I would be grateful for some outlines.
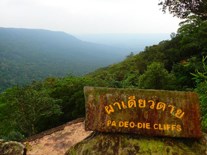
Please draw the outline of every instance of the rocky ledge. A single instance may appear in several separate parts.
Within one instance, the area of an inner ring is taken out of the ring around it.
[[[138,155],[136,154],[143,155],[207,155],[207,134],[203,134],[202,138],[198,139],[185,139],[177,138],[155,137],[146,137],[128,134],[116,134],[108,133],[110,134],[102,133],[92,133],[90,136],[81,142],[75,145],[68,150],[65,155],[104,155],[102,154],[109,155]]]

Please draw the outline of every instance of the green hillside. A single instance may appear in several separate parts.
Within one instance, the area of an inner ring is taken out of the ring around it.
[[[130,55],[123,62],[100,69],[95,72],[89,74],[88,76],[94,78],[101,79],[104,81],[110,81],[110,86],[117,87],[127,87],[129,86],[143,88],[168,89],[172,89],[181,90],[191,89],[195,88],[196,84],[191,73],[195,73],[196,70],[203,71],[201,60],[207,55],[207,22],[192,16],[187,19],[186,22],[181,23],[181,26],[178,30],[177,34],[171,34],[171,40],[162,41],[157,45],[146,47],[144,51],[136,55]]]
[[[96,69],[122,60],[125,56],[122,51],[122,49],[115,48],[103,45],[84,42],[68,34],[61,32],[57,32],[45,30],[31,29],[0,28],[0,92],[10,87],[18,84],[19,85],[27,84],[35,80],[41,80],[49,76],[53,76],[60,77],[72,74],[73,75],[82,75],[89,72],[93,71]]]
[[[76,77],[70,76],[62,78],[48,78],[43,81],[35,82],[29,85],[21,87],[15,87],[8,89],[0,95],[0,137],[8,139],[20,139],[40,132],[74,119],[85,115],[84,97],[83,92],[83,87],[88,85],[93,86],[116,87],[135,87],[145,89],[163,89],[192,91],[196,91],[200,95],[202,118],[202,123],[203,131],[206,131],[207,125],[207,69],[207,21],[194,16],[187,19],[178,30],[177,34],[171,34],[171,40],[163,41],[157,45],[146,47],[144,51],[136,55],[130,54],[124,61],[107,67],[96,70],[96,71],[81,77]]]

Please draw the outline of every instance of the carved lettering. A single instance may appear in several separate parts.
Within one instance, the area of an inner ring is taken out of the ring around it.
[[[128,100],[129,98],[128,102],[128,106],[129,108],[136,107],[136,103],[135,96],[129,96]]]
[[[184,115],[185,113],[180,109],[179,108],[175,114],[175,118],[176,117],[181,119]]]
[[[127,105],[122,101],[122,105],[123,109],[127,109]]]
[[[105,110],[107,113],[108,114],[112,113],[113,111],[114,113],[114,107],[113,109],[112,105],[108,105],[110,106],[105,106]]]
[[[162,109],[164,111],[166,107],[166,104],[162,102],[159,102],[157,105],[156,109],[158,110]]]
[[[116,102],[113,104],[114,106],[117,105],[119,110],[121,110],[122,109],[120,103],[118,102]]]
[[[107,119],[106,124],[109,128],[111,125],[111,127],[128,128],[133,128],[142,129],[151,130],[168,131],[172,131],[181,132],[182,130],[182,128],[180,124],[166,124],[168,123],[162,124],[158,123],[152,124],[148,122],[141,122],[125,121],[117,121],[119,122],[112,120],[108,120]]]
[[[149,100],[148,103],[151,103],[150,108],[150,109],[154,109],[155,107],[155,101],[151,100]]]
[[[146,100],[142,99],[140,99],[138,100],[139,106],[139,108],[145,108],[146,106]]]
[[[135,96],[129,96],[128,99],[129,99],[126,105],[124,101],[117,102],[113,102],[115,103],[108,105],[110,106],[105,106],[105,109],[106,113],[110,115],[111,113],[115,112],[116,109],[120,110],[130,108],[130,109],[135,108],[137,107],[136,100],[135,101]],[[138,99],[138,108],[142,109],[147,108],[159,110],[162,110],[164,112],[166,110],[167,104],[163,102],[158,102],[156,106],[154,105],[156,104],[154,100],[150,100],[146,101],[145,99]],[[170,105],[167,106],[170,108],[170,114],[175,117],[181,119],[182,119],[185,113],[181,109],[177,109],[176,111],[176,107],[170,104]],[[149,106],[146,106],[146,103],[149,103]]]

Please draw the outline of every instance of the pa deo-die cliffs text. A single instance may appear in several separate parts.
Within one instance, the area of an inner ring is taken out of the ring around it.
[[[14,85],[19,84],[23,84],[28,83],[34,80],[40,80],[49,76],[65,76],[70,74],[75,75],[82,75],[104,66],[121,61],[121,60],[127,55],[123,53],[123,49],[92,43],[82,41],[78,39],[73,36],[63,32],[58,32],[45,30],[31,29],[2,28],[1,28],[0,29],[0,86],[1,84],[0,92]]]

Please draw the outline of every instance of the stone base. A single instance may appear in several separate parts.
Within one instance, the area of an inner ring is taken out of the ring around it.
[[[83,141],[77,144],[68,150],[65,155],[138,155],[136,154],[143,155],[171,155],[207,155],[207,134],[203,134],[202,138],[198,140],[194,139],[169,138],[157,137],[146,137],[134,135],[124,134],[115,134],[93,133],[92,135]]]

